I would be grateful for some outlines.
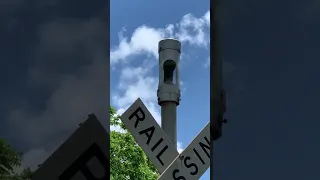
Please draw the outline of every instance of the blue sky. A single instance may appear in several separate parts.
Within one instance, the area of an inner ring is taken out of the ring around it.
[[[131,1],[111,1],[111,22],[110,41],[111,49],[110,53],[111,59],[111,104],[117,109],[120,115],[125,110],[139,97],[141,98],[155,118],[160,124],[160,110],[158,105],[156,92],[158,85],[158,42],[164,38],[176,38],[182,42],[181,68],[182,94],[180,99],[182,99],[177,111],[178,121],[178,149],[183,149],[188,145],[209,121],[209,96],[210,92],[209,83],[209,58],[210,52],[209,47],[209,1],[198,2],[192,1],[152,1],[142,0],[134,3]],[[210,179],[209,170],[200,178],[206,180]]]

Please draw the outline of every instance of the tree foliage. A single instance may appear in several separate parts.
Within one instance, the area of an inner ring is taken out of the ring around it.
[[[116,114],[116,110],[112,107],[110,107],[110,126],[119,126],[125,131],[123,132],[110,131],[110,166],[111,164],[110,174],[111,180],[156,180],[159,176],[156,169],[147,157],[143,150],[137,144],[132,136],[126,129],[124,125],[121,121],[119,116]]]
[[[16,173],[15,171],[17,167],[21,166],[21,161],[22,153],[17,152],[15,149],[11,147],[7,141],[3,139],[0,139],[0,180],[30,180],[32,176],[33,172],[28,168],[26,168],[20,173]]]

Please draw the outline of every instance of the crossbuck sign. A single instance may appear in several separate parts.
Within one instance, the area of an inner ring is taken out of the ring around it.
[[[199,179],[210,166],[210,122],[205,127],[189,145],[180,155],[177,150],[165,133],[155,120],[151,114],[143,103],[139,97],[121,116],[121,119],[136,141],[142,148],[155,166],[161,175],[158,180],[195,180]]]

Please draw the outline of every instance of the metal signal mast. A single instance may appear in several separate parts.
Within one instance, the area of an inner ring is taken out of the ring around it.
[[[162,128],[176,148],[177,140],[177,107],[180,101],[180,62],[181,44],[179,41],[172,39],[164,39],[159,42],[159,47],[158,51],[159,55],[159,81],[157,93],[158,103],[161,107],[161,120]]]

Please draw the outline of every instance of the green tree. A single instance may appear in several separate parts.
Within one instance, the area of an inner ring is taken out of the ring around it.
[[[0,180],[30,180],[32,176],[33,172],[28,168],[25,168],[21,173],[17,173],[15,172],[15,168],[21,166],[22,153],[17,152],[14,148],[12,148],[6,140],[2,139],[0,139]]]
[[[127,131],[124,125],[121,121],[119,116],[116,114],[116,110],[112,107],[110,107],[110,126],[119,126],[125,131],[123,132],[110,131],[110,166],[111,164],[110,174],[111,180],[156,180],[159,176],[156,169],[149,160],[144,152],[141,148],[135,141],[131,134]]]

